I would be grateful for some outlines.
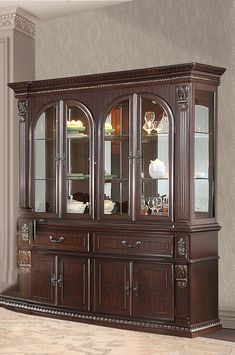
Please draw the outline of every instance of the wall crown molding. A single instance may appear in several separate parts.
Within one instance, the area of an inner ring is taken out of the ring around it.
[[[38,19],[32,15],[22,9],[17,7],[12,7],[14,8],[0,8],[0,31],[5,30],[14,29],[32,38],[35,38],[36,26]]]

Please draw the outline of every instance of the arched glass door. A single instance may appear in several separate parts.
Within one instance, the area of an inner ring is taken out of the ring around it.
[[[125,100],[112,107],[106,117],[103,128],[104,143],[103,141],[104,153],[103,179],[104,183],[103,212],[106,215],[128,216],[129,214],[129,156],[129,101]]]
[[[33,172],[34,182],[33,184],[34,188],[34,211],[41,213],[58,213],[57,195],[58,177],[57,172],[56,159],[58,158],[57,135],[57,106],[54,105],[42,112],[37,120],[33,134],[34,140]]]
[[[82,104],[74,102],[67,102],[66,107],[66,160],[67,164],[66,177],[66,212],[70,214],[88,215],[92,214],[93,208],[93,163],[92,165],[93,157],[92,147],[93,127],[92,119],[88,110]]]

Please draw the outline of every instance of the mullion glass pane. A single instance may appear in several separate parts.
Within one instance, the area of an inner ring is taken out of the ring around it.
[[[34,163],[35,195],[35,212],[56,212],[56,173],[55,169],[56,147],[56,107],[52,107],[41,114],[37,122],[34,133]]]
[[[169,196],[169,122],[167,114],[162,106],[151,100],[143,98],[142,103],[141,134],[141,152],[142,156],[141,175],[141,185],[142,189],[141,196],[141,215],[160,216],[168,216],[169,214],[168,202]]]
[[[105,182],[104,189],[104,214],[114,214],[123,215],[128,214],[129,184],[129,163],[128,159],[129,153],[129,114],[128,101],[126,101],[115,107],[109,112],[104,125],[104,178]]]
[[[196,90],[195,93],[195,150],[194,175],[195,212],[197,217],[201,218],[208,217],[213,217],[214,213],[213,190],[214,170],[213,166],[214,144],[214,139],[213,135],[214,127],[214,93],[200,90]]]
[[[88,119],[85,113],[79,107],[73,106],[67,106],[67,179],[67,213],[77,213],[82,214],[91,213],[90,188],[90,128]]]

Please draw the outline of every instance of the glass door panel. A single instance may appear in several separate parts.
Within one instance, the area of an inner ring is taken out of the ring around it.
[[[90,123],[87,114],[82,109],[77,106],[71,105],[67,105],[66,110],[67,122],[66,127],[67,133],[66,137],[67,163],[67,201],[67,213],[90,214],[91,212],[91,181],[90,177],[91,173],[91,165],[90,161],[91,151],[91,140],[90,142],[91,130]]]
[[[56,213],[56,166],[55,162],[56,158],[56,106],[53,106],[41,114],[37,121],[37,123],[34,132],[34,185],[35,189],[34,194],[34,208],[35,212],[45,212]]]
[[[129,103],[127,100],[112,108],[112,109],[107,116],[104,126],[104,214],[121,215],[128,215],[129,211],[129,162],[128,158],[129,154]]]
[[[169,155],[169,121],[167,113],[161,105],[149,99],[143,98],[142,101],[142,109],[140,126],[141,134],[141,185],[141,215],[146,216],[169,216]]]
[[[213,134],[214,130],[214,94],[215,93],[197,90],[195,92],[195,134],[194,132],[195,140],[195,158],[194,179],[195,201],[195,211],[196,217],[213,217],[214,213],[213,191],[214,171],[213,165],[214,145],[214,138]]]

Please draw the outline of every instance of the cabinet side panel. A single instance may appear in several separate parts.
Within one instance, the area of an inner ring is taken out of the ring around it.
[[[209,261],[197,263],[191,265],[190,277],[191,281],[191,303],[191,320],[192,324],[201,322],[209,320],[214,320],[218,318],[218,259]]]
[[[209,232],[203,232],[192,234],[190,237],[190,258],[193,259],[205,257],[216,256],[218,255],[218,232],[216,231],[211,231]]]

